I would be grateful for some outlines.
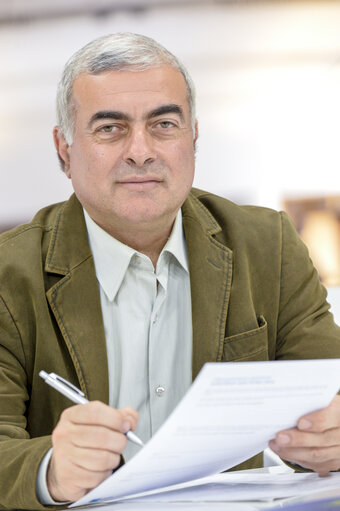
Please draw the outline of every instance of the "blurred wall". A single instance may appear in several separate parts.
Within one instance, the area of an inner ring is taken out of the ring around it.
[[[65,62],[73,52],[93,38],[115,31],[139,32],[155,38],[183,60],[191,72],[197,87],[197,109],[200,128],[195,185],[223,195],[241,203],[259,204],[280,209],[284,198],[340,193],[339,165],[340,161],[340,2],[319,1],[309,2],[276,1],[270,2],[244,2],[224,4],[163,7],[127,12],[120,11],[104,16],[84,16],[0,26],[0,170],[1,176],[0,199],[0,228],[29,220],[39,207],[68,198],[72,190],[69,182],[59,169],[51,134],[55,119],[54,105],[56,85]],[[337,312],[340,321],[340,298],[335,297]]]
[[[224,195],[238,201],[280,208],[282,196],[334,193],[339,192],[340,56],[340,2],[284,2],[274,1],[212,6],[171,7],[155,8],[134,13],[122,12],[100,17],[84,16],[14,25],[2,25],[0,31],[0,166],[1,176],[0,199],[0,224],[12,224],[29,219],[39,207],[64,199],[71,193],[71,185],[59,169],[50,133],[55,122],[54,103],[56,85],[65,61],[76,49],[97,36],[116,31],[135,31],[154,37],[181,58],[190,70],[197,85],[198,117],[200,124],[200,138],[198,143],[196,185]]]

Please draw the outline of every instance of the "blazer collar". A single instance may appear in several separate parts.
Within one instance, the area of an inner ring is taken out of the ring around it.
[[[53,284],[46,293],[51,309],[63,337],[73,363],[81,389],[90,400],[97,399],[108,403],[108,373],[105,335],[101,310],[99,293],[92,256],[89,245],[82,207],[74,195],[69,200],[63,204],[56,219],[53,227],[45,264],[45,271],[49,274],[61,275],[61,279],[50,276],[50,280]]]
[[[61,275],[65,275],[71,271],[80,264],[92,256],[88,241],[87,233],[82,206],[74,194],[73,194],[68,201],[64,203],[59,211],[53,226],[51,238],[47,253],[45,264],[45,271]]]

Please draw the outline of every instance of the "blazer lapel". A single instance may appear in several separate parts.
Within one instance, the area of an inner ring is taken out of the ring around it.
[[[226,319],[230,293],[232,274],[232,251],[215,239],[214,235],[221,231],[220,227],[207,209],[191,193],[182,208],[184,229],[188,253],[191,289],[193,335],[193,379],[195,378],[205,362],[214,362],[222,359]]]
[[[81,205],[73,195],[61,211],[55,225],[47,255],[45,267],[46,272],[62,276],[46,293],[47,298],[70,354],[82,390],[90,400],[98,399],[108,404],[108,377],[106,345],[100,302],[99,293],[91,251],[89,247],[86,228]]]

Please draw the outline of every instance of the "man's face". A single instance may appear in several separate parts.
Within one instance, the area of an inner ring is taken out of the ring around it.
[[[190,191],[194,174],[194,144],[198,134],[192,132],[186,86],[182,74],[168,65],[139,72],[123,71],[110,71],[98,75],[82,74],[75,81],[73,87],[73,99],[75,110],[75,123],[73,143],[69,147],[63,138],[57,142],[59,153],[65,162],[65,172],[71,180],[77,197],[93,219],[104,229],[115,236],[117,229],[138,229],[145,226],[170,228],[176,214]]]

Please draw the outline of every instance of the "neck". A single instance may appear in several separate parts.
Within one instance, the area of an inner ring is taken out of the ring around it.
[[[165,224],[158,225],[147,223],[144,225],[140,225],[135,226],[127,225],[117,227],[111,224],[109,225],[105,225],[94,218],[92,219],[105,231],[119,241],[145,255],[149,257],[155,268],[159,257],[159,256],[169,237],[174,223],[174,218]]]
[[[129,233],[124,233],[124,236],[114,235],[112,234],[117,240],[144,254],[149,257],[153,264],[154,268],[156,268],[157,263],[159,256],[169,237],[171,232],[171,226],[166,234],[162,233],[143,233],[133,234],[132,232],[129,237]]]

